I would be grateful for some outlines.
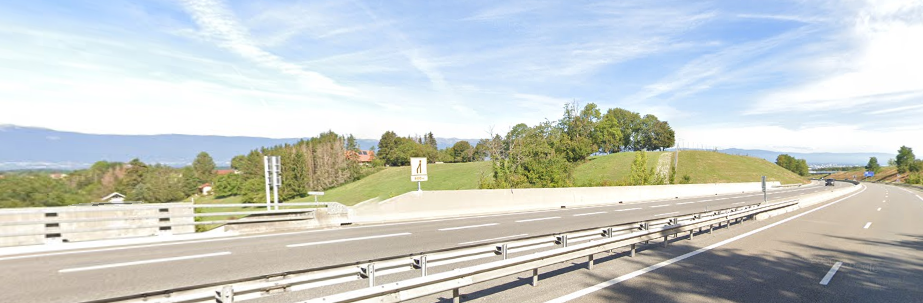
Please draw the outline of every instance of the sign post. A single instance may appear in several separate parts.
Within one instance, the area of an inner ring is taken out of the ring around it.
[[[279,187],[281,184],[281,160],[279,156],[264,156],[264,164],[265,188],[267,206],[267,210],[272,210],[273,199],[275,202],[275,209],[278,210],[278,195]],[[271,189],[274,194],[274,200],[271,195]]]
[[[762,202],[766,202],[768,201],[767,192],[766,176],[762,176],[761,181],[762,185],[762,189],[764,196],[764,201]]]
[[[314,196],[314,202],[318,202],[318,196],[322,196],[326,193],[322,192],[317,192],[309,191],[307,194],[310,196]]]
[[[418,182],[418,191],[422,191],[421,182],[428,180],[427,169],[427,158],[410,158],[411,178],[411,182]]]

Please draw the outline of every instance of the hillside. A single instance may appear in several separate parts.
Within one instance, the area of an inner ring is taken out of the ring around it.
[[[703,151],[682,151],[679,158],[678,180],[685,174],[689,175],[693,183],[759,182],[761,176],[766,175],[769,181],[779,181],[784,184],[802,183],[805,179],[767,161],[758,158]],[[351,205],[372,199],[383,200],[405,193],[416,190],[416,183],[409,180],[409,167],[390,167],[357,181],[326,191],[325,196],[319,197],[318,201],[333,201]],[[422,186],[424,190],[444,190],[477,189],[480,178],[490,173],[490,162],[431,164],[429,168],[429,181],[423,182]],[[610,184],[627,176],[635,153],[617,153],[609,155],[592,157],[574,169],[574,185],[579,186]],[[654,167],[664,152],[648,152],[648,167]],[[314,201],[313,196],[294,200],[295,202]],[[667,155],[671,160],[672,153],[667,151]]]
[[[340,186],[326,191],[324,196],[319,197],[317,201],[334,201],[349,205],[353,205],[371,199],[383,200],[412,191],[417,190],[417,182],[410,182],[410,167],[390,167],[357,181]],[[444,190],[477,189],[482,174],[489,174],[490,162],[472,162],[470,163],[456,163],[434,164],[428,165],[428,171],[429,181],[422,182],[422,189],[427,190]],[[313,196],[294,200],[295,201],[314,201]]]
[[[597,186],[601,184],[614,184],[615,182],[628,176],[630,171],[630,167],[636,155],[631,152],[623,152],[607,155],[590,157],[587,162],[580,165],[574,169],[574,184],[577,186]],[[659,157],[665,152],[647,152],[647,163],[648,167],[652,167],[657,164]]]
[[[838,172],[824,177],[826,178],[832,178],[840,180],[845,179],[851,179],[855,176],[859,181],[886,182],[895,182],[897,178],[897,171],[896,167],[882,167],[879,173],[872,177],[868,178],[864,178],[865,169],[861,169],[850,171],[842,172]]]
[[[806,179],[766,160],[754,157],[731,155],[717,152],[705,151],[680,151],[679,156],[679,164],[677,170],[677,180],[688,174],[692,183],[720,183],[743,182],[759,182],[762,176],[767,176],[767,181],[778,181],[783,184],[804,183]]]

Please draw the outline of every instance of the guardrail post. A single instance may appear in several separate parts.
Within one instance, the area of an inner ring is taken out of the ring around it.
[[[562,245],[564,247],[568,247],[568,235],[565,234],[563,235],[556,236],[556,244]]]
[[[709,227],[708,233],[711,234],[712,234],[713,228],[713,224],[710,224]]]
[[[495,253],[502,255],[502,259],[505,260],[508,258],[508,244],[503,244],[499,246],[496,246],[496,250]]]
[[[427,274],[427,255],[423,255],[418,258],[414,258],[412,262],[412,267],[417,269],[421,269],[422,275],[424,278]]]
[[[538,268],[536,268],[532,270],[532,281],[531,285],[534,287],[537,286],[539,278],[538,272]]]
[[[664,239],[663,246],[665,247],[667,246],[669,241],[668,239],[669,235],[665,236],[664,235]]]
[[[602,236],[605,238],[612,238],[613,236],[613,229],[612,227],[608,227],[608,228],[603,230],[602,232]],[[614,251],[615,250],[611,249],[607,252],[612,253],[614,253]]]
[[[220,290],[216,291],[215,298],[217,303],[234,303],[234,293],[232,285],[225,285]]]
[[[375,283],[375,265],[374,263],[370,263],[365,267],[360,267],[360,272],[359,274],[361,278],[367,278],[369,281],[369,287],[374,287]]]
[[[588,257],[588,270],[593,270],[594,262],[594,255],[592,254],[591,253]]]
[[[689,233],[689,240],[693,240],[694,236],[694,230],[690,230]]]
[[[460,290],[459,288],[455,288],[454,290],[453,288],[452,297],[453,295],[452,302],[455,303],[460,303]]]
[[[635,257],[636,249],[636,244],[631,244],[630,257]]]

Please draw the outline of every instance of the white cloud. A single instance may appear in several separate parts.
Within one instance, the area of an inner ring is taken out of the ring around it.
[[[246,29],[241,26],[233,12],[232,13],[221,0],[188,0],[183,2],[184,6],[202,30],[201,34],[207,39],[218,43],[218,45],[263,66],[275,69],[283,73],[301,78],[301,84],[320,92],[337,95],[354,95],[354,90],[337,84],[334,80],[315,72],[305,70],[295,64],[287,62],[281,57],[261,49],[252,39]]]
[[[816,79],[792,86],[781,87],[760,96],[749,110],[747,114],[761,114],[821,111],[830,109],[845,110],[871,107],[896,106],[923,102],[923,58],[923,40],[916,37],[923,37],[923,7],[916,1],[895,2],[871,3],[852,14],[856,21],[843,36],[847,39],[837,45],[842,49],[837,53],[819,53],[813,56],[819,60],[833,56],[840,59],[811,72],[816,75]]]

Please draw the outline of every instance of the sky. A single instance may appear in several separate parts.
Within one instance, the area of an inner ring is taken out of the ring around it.
[[[684,147],[753,148],[795,152],[895,152],[899,146],[923,147],[923,1],[319,1],[141,0],[36,1],[2,1],[0,14],[0,123],[100,134],[178,134],[252,136],[280,138],[309,137],[328,130],[374,140],[390,129],[401,135],[420,135],[429,132],[444,138],[485,138],[491,133],[505,134],[512,125],[560,119],[566,102],[593,103],[604,109],[619,107],[667,120],[676,131],[677,144]]]

